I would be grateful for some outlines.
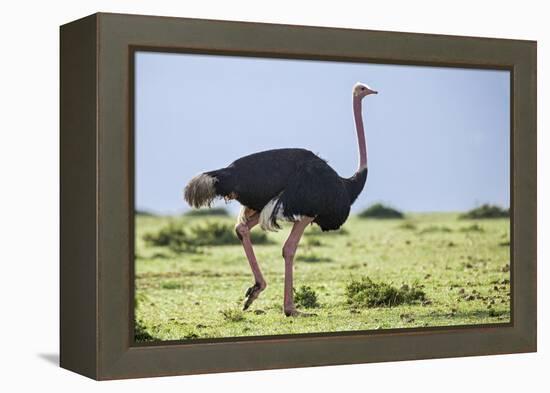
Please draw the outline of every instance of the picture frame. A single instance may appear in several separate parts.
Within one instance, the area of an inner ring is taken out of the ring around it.
[[[60,226],[60,366],[97,380],[392,361],[529,352],[537,349],[536,248],[537,173],[536,165],[536,42],[532,41],[332,28],[205,20],[167,17],[97,13],[60,27]],[[511,148],[511,324],[416,328],[318,334],[228,338],[206,341],[149,343],[136,345],[134,341],[134,254],[134,141],[133,137],[134,54],[137,50],[279,58],[510,70]]]

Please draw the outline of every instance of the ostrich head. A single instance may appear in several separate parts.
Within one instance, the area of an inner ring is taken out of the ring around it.
[[[359,99],[361,99],[368,95],[373,94],[377,94],[378,92],[372,89],[367,85],[359,82],[358,82],[354,85],[353,90],[353,96]]]

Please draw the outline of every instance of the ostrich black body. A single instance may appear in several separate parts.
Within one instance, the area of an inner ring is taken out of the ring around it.
[[[315,221],[323,231],[338,229],[347,219],[351,206],[364,187],[367,176],[367,168],[362,169],[350,178],[341,178],[324,160],[308,150],[289,148],[270,150],[252,154],[238,159],[225,168],[204,173],[215,179],[215,192],[219,196],[238,200],[242,205],[259,212],[275,197],[277,201],[270,218],[274,227],[278,227],[277,214],[281,207],[283,217],[293,221],[296,216],[315,217]]]

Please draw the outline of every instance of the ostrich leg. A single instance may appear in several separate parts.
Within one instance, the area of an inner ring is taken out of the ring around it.
[[[301,220],[294,223],[293,227],[290,234],[283,247],[283,257],[285,261],[285,271],[284,294],[284,312],[286,316],[308,316],[313,314],[300,313],[295,307],[293,296],[293,263],[295,254],[302,235],[307,226],[315,219],[311,217],[306,217]]]
[[[250,231],[259,221],[259,213],[247,208],[243,208],[242,216],[235,228],[237,235],[241,241],[247,258],[249,262],[256,283],[246,291],[245,297],[247,298],[244,305],[243,310],[246,310],[266,287],[267,286],[254,253],[250,237]]]

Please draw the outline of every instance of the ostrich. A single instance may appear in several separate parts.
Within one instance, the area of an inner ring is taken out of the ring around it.
[[[351,178],[342,178],[321,158],[308,150],[297,148],[274,149],[256,153],[240,158],[224,168],[200,174],[189,181],[184,191],[184,198],[191,207],[197,208],[211,205],[216,198],[223,198],[227,201],[235,199],[242,205],[235,228],[236,234],[242,244],[256,283],[246,291],[243,311],[248,309],[267,285],[255,256],[250,237],[250,230],[258,224],[264,230],[280,230],[278,220],[293,222],[293,227],[282,249],[285,266],[284,295],[283,311],[286,316],[308,315],[298,311],[294,305],[293,294],[293,260],[299,242],[304,231],[309,224],[315,223],[324,231],[335,230],[341,227],[348,217],[352,205],[364,187],[367,176],[367,149],[362,117],[362,99],[368,95],[378,93],[365,84],[356,83],[353,88],[353,110],[357,135],[359,155],[358,169]]]

